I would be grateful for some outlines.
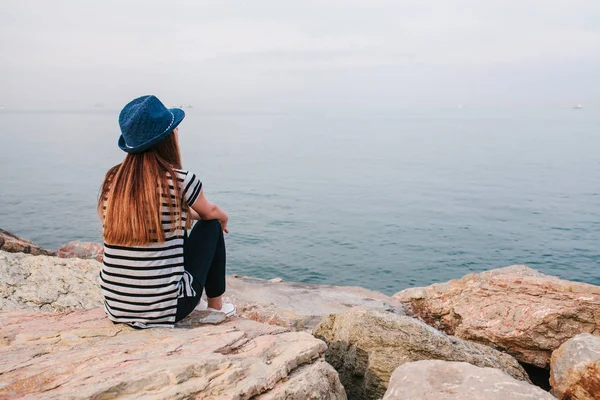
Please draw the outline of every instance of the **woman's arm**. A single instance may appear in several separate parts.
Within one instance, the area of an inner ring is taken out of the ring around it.
[[[224,232],[229,233],[227,228],[228,218],[227,214],[222,210],[215,204],[207,200],[202,189],[198,197],[195,202],[191,206],[191,210],[195,211],[195,212],[199,218],[206,220],[217,219],[221,224],[222,228]]]

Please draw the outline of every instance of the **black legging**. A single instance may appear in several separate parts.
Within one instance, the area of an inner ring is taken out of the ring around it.
[[[199,302],[205,287],[207,297],[212,298],[220,296],[225,292],[226,280],[225,274],[226,268],[226,254],[222,228],[220,223],[216,220],[199,220],[185,239],[184,250],[184,269],[191,274],[193,278],[192,286],[196,293],[196,297],[183,297],[178,299],[176,321],[180,321],[192,312]]]

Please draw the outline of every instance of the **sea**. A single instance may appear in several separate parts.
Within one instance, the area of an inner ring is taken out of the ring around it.
[[[207,112],[188,108],[179,132],[183,165],[202,179],[207,198],[221,206],[230,216],[227,244],[228,272],[269,279],[279,277],[287,281],[359,286],[391,294],[408,287],[429,285],[483,270],[521,264],[561,278],[600,285],[600,110],[557,108],[525,110],[484,109],[353,111],[293,111],[282,113]],[[118,110],[4,110],[0,110],[0,227],[53,250],[72,240],[101,242],[101,225],[95,209],[99,188],[106,171],[125,157],[118,147]]]

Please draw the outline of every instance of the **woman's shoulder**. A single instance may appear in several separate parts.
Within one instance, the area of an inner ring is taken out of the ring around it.
[[[199,179],[196,174],[188,170],[182,169],[174,169],[175,175],[176,173],[176,178],[179,182],[183,182],[187,183],[199,181]]]
[[[187,176],[191,176],[194,174],[189,171],[190,170],[178,169],[173,169],[173,171],[175,174],[177,179],[181,181],[182,181],[189,177]],[[170,179],[171,177],[169,173],[168,172],[167,175]]]
[[[186,175],[190,172],[189,170],[181,169],[175,169],[173,170],[177,175],[182,176],[188,176]]]

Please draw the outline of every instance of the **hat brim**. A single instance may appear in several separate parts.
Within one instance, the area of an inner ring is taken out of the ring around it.
[[[172,124],[161,134],[156,136],[149,140],[144,143],[134,147],[127,146],[124,138],[122,133],[120,136],[118,141],[118,145],[120,149],[128,153],[139,153],[147,150],[151,148],[157,144],[173,132],[173,131],[181,122],[185,118],[185,113],[182,109],[176,108],[168,109],[174,116]]]

